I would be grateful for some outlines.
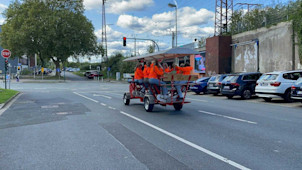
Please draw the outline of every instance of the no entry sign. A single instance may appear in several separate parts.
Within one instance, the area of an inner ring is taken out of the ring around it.
[[[11,54],[10,50],[6,49],[3,49],[1,52],[2,57],[4,58],[8,58],[12,55]]]

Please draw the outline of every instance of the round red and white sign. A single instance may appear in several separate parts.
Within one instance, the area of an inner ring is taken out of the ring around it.
[[[6,49],[3,49],[1,52],[2,57],[4,58],[8,58],[12,55],[11,54],[10,50]]]

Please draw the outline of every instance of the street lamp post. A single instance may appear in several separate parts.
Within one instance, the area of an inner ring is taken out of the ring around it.
[[[177,4],[175,0],[174,0],[174,4],[170,3],[168,5],[169,7],[174,8],[175,8],[175,18],[176,30],[175,34],[176,38],[176,44],[175,42],[177,48]]]

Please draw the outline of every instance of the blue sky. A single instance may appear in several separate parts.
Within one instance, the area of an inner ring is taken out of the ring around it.
[[[122,47],[122,36],[152,39],[156,41],[159,45],[161,50],[171,47],[172,31],[175,31],[175,9],[168,6],[168,3],[175,3],[174,0],[106,0],[106,21],[108,25],[107,27],[108,49],[109,54],[119,51],[127,55],[133,52],[134,43],[130,40],[127,41],[127,47]],[[176,0],[178,7],[178,45],[190,43],[196,38],[213,36],[214,30],[214,22],[215,0]],[[101,8],[102,0],[84,0],[85,9],[85,14],[89,20],[91,20],[95,28],[95,33],[100,41],[101,37],[101,31],[102,17]],[[241,2],[242,3],[256,3],[266,5],[276,3],[286,2],[289,0],[234,0],[234,4]],[[137,44],[137,50],[140,55],[146,52],[147,46],[152,43],[148,41],[139,41]],[[0,12],[2,12],[9,4],[12,0],[0,0]],[[4,22],[4,18],[0,16],[0,24]],[[239,8],[238,4],[235,8]],[[93,60],[97,60],[94,56]]]

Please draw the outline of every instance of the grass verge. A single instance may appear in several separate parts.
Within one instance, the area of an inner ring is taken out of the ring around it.
[[[5,103],[7,101],[11,98],[18,93],[18,91],[6,89],[1,89],[0,87],[0,104]]]

